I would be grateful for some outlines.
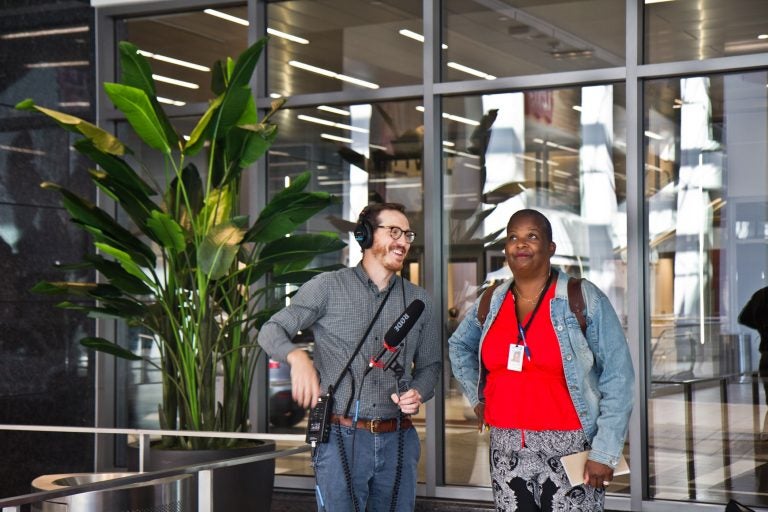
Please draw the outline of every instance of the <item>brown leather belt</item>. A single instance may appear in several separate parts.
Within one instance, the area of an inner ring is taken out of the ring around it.
[[[374,434],[381,433],[389,433],[397,431],[398,427],[398,418],[390,419],[357,420],[355,427],[359,429],[364,429]],[[346,427],[353,427],[353,419],[337,415],[331,415],[331,424],[339,424]],[[411,428],[412,422],[409,417],[403,417],[400,421],[400,428],[403,430]]]

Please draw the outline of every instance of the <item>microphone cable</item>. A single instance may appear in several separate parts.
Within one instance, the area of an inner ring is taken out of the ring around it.
[[[360,512],[359,504],[356,498],[354,490],[352,475],[348,459],[347,460],[342,430],[340,424],[336,430],[340,456],[344,475],[347,485],[349,496],[354,508],[355,512]],[[354,431],[353,433],[353,449],[354,447]],[[356,425],[353,425],[353,429],[356,430]]]

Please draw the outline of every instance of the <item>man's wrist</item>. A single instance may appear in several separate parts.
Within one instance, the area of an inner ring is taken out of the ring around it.
[[[310,360],[308,353],[302,348],[296,348],[287,354],[286,359],[289,365],[293,366],[295,364]]]

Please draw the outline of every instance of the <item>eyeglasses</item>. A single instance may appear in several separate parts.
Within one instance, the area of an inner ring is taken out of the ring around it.
[[[413,243],[416,237],[416,233],[410,230],[404,231],[399,227],[395,226],[391,226],[381,225],[376,228],[384,228],[389,229],[391,238],[397,241],[405,233],[405,238],[408,243]]]

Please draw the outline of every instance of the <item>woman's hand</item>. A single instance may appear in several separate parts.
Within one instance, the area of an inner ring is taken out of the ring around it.
[[[488,426],[486,422],[485,424],[484,413],[485,406],[484,402],[480,402],[474,407],[474,411],[477,417],[477,421],[478,431],[483,432]]]
[[[613,468],[604,464],[588,459],[585,465],[584,476],[584,483],[598,489],[602,489],[610,485],[613,477]]]

